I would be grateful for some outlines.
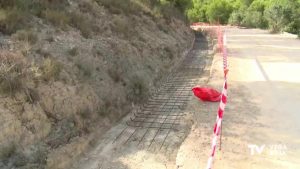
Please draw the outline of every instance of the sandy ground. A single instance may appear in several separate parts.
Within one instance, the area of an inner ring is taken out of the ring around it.
[[[222,150],[217,150],[213,168],[232,169],[238,168],[249,169],[275,169],[279,168],[300,169],[300,125],[298,121],[300,116],[297,110],[300,100],[300,41],[288,34],[272,35],[263,30],[230,28],[226,30],[229,50],[229,98],[224,117],[222,139]],[[131,140],[127,144],[121,144],[125,142],[113,143],[113,140],[126,126],[125,122],[129,120],[129,115],[117,126],[108,131],[106,135],[100,140],[96,147],[73,167],[77,169],[123,169],[194,169],[205,168],[209,154],[214,122],[216,117],[218,103],[204,103],[193,97],[182,111],[186,113],[183,122],[187,124],[183,134],[174,132],[171,138],[177,144],[159,151],[153,151],[143,147],[136,147],[135,140]],[[198,86],[209,86],[221,90],[222,82],[222,57],[216,54],[209,73],[204,74],[198,81]],[[249,147],[253,147],[252,153]]]

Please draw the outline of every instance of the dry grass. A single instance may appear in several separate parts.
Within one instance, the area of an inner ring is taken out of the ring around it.
[[[133,28],[132,25],[130,21],[125,18],[121,16],[115,16],[112,21],[113,22],[112,24],[112,28],[113,32],[115,32],[119,34],[125,36],[123,37],[129,38],[133,33],[134,26]]]
[[[42,15],[45,19],[54,25],[64,29],[66,29],[67,25],[70,23],[70,19],[68,15],[63,11],[47,9],[47,10],[44,11]]]
[[[40,55],[45,58],[51,57],[53,55],[48,51],[44,49],[40,48],[36,50],[36,53]]]
[[[60,73],[62,69],[62,64],[59,62],[51,58],[46,58],[48,59],[45,59],[41,68],[43,73],[42,74],[42,79],[46,81],[57,80],[58,80]]]
[[[141,10],[140,6],[138,5],[134,2],[130,0],[96,0],[97,3],[104,6],[105,7],[111,12],[115,14],[120,14],[122,13],[126,15],[131,14],[138,14]]]
[[[113,66],[109,68],[107,72],[108,74],[115,83],[117,83],[121,81],[122,81],[122,72],[118,66],[114,66],[113,68]]]
[[[92,12],[92,13],[96,12],[94,11],[94,7],[91,1],[82,1],[80,2],[79,2],[78,6],[81,12],[86,13]]]
[[[16,150],[16,145],[13,143],[10,144],[1,148],[0,151],[0,160],[6,162],[15,154]]]
[[[10,9],[8,10],[2,10],[2,15],[3,15],[0,21],[0,31],[6,34],[12,34],[21,29],[28,28],[29,26],[30,18],[29,14],[21,10],[17,9]]]
[[[70,55],[71,56],[75,56],[79,54],[79,50],[78,47],[74,47],[72,48],[68,51],[69,56]]]
[[[144,78],[142,78],[138,76],[133,76],[135,77],[132,77],[129,85],[128,88],[127,98],[132,101],[136,103],[140,103],[144,102],[147,98],[147,96],[149,92],[148,86],[147,85],[143,79]]]
[[[13,94],[23,88],[24,84],[23,80],[25,79],[29,72],[27,71],[26,62],[23,56],[6,51],[0,51],[0,93],[5,94],[9,93]]]
[[[35,44],[38,40],[38,36],[31,30],[21,30],[19,31],[18,31],[13,35],[15,39],[20,40],[18,41],[23,41],[27,42],[31,44]]]
[[[80,30],[82,36],[86,38],[90,38],[92,36],[93,30],[93,23],[89,16],[81,12],[76,11],[78,12],[73,12],[69,14],[71,21],[71,23],[70,24],[79,30]]]
[[[86,120],[86,119],[90,119],[92,117],[92,113],[89,107],[85,107],[81,109],[78,111],[79,116],[83,119]]]
[[[81,75],[84,77],[90,78],[91,77],[93,72],[93,68],[91,63],[87,61],[77,60],[75,64],[76,66],[79,70]]]

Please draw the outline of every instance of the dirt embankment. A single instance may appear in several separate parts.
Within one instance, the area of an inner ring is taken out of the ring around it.
[[[53,7],[55,2],[46,1],[49,6],[42,8],[42,3],[33,7],[41,7],[39,13],[32,13],[35,8],[31,10],[16,7],[12,8],[13,4],[6,4],[7,8],[2,7],[1,12],[5,14],[0,20],[0,29],[3,34],[0,38],[1,47],[0,56],[0,126],[1,130],[0,139],[0,168],[47,168],[52,169],[67,168],[70,162],[88,148],[93,141],[94,135],[100,135],[122,117],[128,113],[134,106],[142,103],[150,92],[190,46],[194,35],[182,20],[174,17],[168,17],[166,13],[155,11],[153,7],[140,2],[122,1],[115,3],[106,0],[88,1],[79,1],[75,0],[63,1],[59,7]],[[26,25],[26,29],[19,29],[18,24]],[[57,10],[61,8],[65,10]]]

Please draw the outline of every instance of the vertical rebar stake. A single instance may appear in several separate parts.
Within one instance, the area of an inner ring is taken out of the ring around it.
[[[221,122],[220,133],[220,144],[219,149],[221,152],[222,140],[222,126],[223,124]]]

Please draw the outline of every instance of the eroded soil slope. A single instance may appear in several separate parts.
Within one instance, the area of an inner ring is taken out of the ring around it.
[[[100,135],[122,117],[128,113],[133,107],[144,102],[148,95],[170,69],[172,65],[176,64],[191,45],[194,35],[182,19],[169,16],[163,9],[157,10],[150,4],[146,4],[141,1],[121,1],[116,3],[105,0],[89,1],[70,0],[66,1],[25,1],[21,5],[17,3],[1,3],[0,30],[2,34],[0,40],[1,49],[0,54],[0,129],[0,168],[68,168],[72,160],[83,152],[93,143],[94,135]]]

